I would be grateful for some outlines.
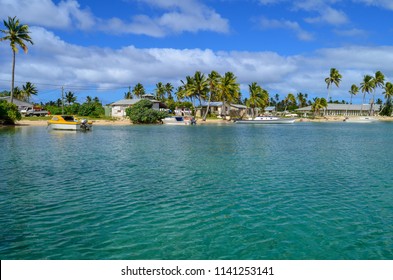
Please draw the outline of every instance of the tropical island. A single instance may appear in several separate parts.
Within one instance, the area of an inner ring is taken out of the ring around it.
[[[110,108],[112,104],[103,105],[98,98],[87,96],[83,104],[76,102],[77,93],[61,89],[62,97],[56,100],[38,104],[29,103],[31,96],[39,94],[37,88],[33,82],[28,81],[20,88],[14,83],[16,55],[20,46],[26,54],[28,50],[27,43],[33,44],[28,25],[23,24],[15,17],[3,21],[5,27],[0,31],[5,35],[0,38],[0,42],[8,42],[11,47],[13,56],[11,89],[0,92],[0,124],[14,124],[22,119],[28,110],[42,110],[52,114],[67,114],[98,118],[129,118],[134,123],[157,123],[168,114],[175,114],[180,111],[188,110],[193,116],[205,121],[209,118],[228,120],[226,119],[251,118],[263,114],[295,115],[310,118],[326,117],[330,115],[340,115],[347,116],[351,111],[353,115],[384,116],[392,117],[392,107],[393,84],[385,79],[385,75],[379,70],[373,75],[366,74],[359,85],[353,84],[349,90],[350,102],[343,100],[332,100],[330,93],[331,85],[339,86],[343,77],[336,68],[331,68],[329,76],[325,80],[327,87],[327,98],[321,97],[316,97],[310,100],[307,93],[288,93],[282,100],[278,94],[271,94],[255,81],[248,85],[248,97],[243,97],[235,74],[231,72],[221,74],[214,70],[207,74],[197,71],[192,75],[186,76],[184,80],[180,80],[180,85],[176,87],[170,83],[158,82],[153,94],[147,94],[143,84],[137,83],[124,94],[124,99],[134,99],[120,116],[114,116],[109,108],[106,112],[105,107]],[[360,111],[352,103],[352,97],[360,92],[364,95]],[[346,104],[346,109],[341,111],[334,108],[334,113],[331,113],[331,104]],[[375,93],[378,88],[382,90],[385,100],[379,98],[375,101]],[[155,109],[146,99],[146,95],[161,105]],[[365,105],[366,95],[372,95],[369,103]],[[138,101],[143,103],[135,106]]]

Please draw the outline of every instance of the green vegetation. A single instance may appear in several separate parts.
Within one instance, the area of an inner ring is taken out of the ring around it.
[[[16,121],[21,119],[21,115],[16,105],[12,103],[10,103],[4,100],[0,100],[0,124],[15,124],[15,120]]]
[[[168,114],[165,112],[152,109],[153,104],[151,101],[142,99],[142,100],[138,102],[131,107],[126,109],[126,114],[134,124],[152,124],[157,123],[161,121],[161,119],[165,118]]]

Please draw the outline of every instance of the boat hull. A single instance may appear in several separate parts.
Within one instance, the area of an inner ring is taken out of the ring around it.
[[[81,128],[80,124],[48,124],[48,127],[55,130],[80,130]]]
[[[185,119],[182,117],[167,117],[169,118],[162,119],[162,123],[166,125],[192,125],[193,123],[191,119]]]
[[[378,121],[378,120],[373,118],[367,117],[361,117],[357,118],[350,118],[344,119],[344,122],[353,123],[373,123]]]

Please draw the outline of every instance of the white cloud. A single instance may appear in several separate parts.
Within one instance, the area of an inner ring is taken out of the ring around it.
[[[363,3],[367,5],[379,7],[384,8],[389,10],[393,10],[393,1],[389,0],[353,0],[354,2],[358,3]]]
[[[309,41],[313,40],[313,38],[312,34],[302,29],[298,23],[293,21],[286,20],[282,20],[268,19],[263,17],[260,21],[260,24],[261,28],[268,29],[274,29],[278,28],[282,29],[286,29],[294,31],[299,39],[303,41]]]
[[[67,29],[74,28],[87,31],[105,31],[109,33],[140,34],[156,37],[161,37],[174,33],[206,31],[225,33],[229,31],[229,23],[211,8],[195,0],[180,1],[144,0],[138,1],[151,5],[160,10],[161,15],[156,17],[151,17],[147,15],[130,15],[131,20],[124,20],[116,17],[108,18],[97,18],[88,8],[82,8],[77,0],[64,0],[56,4],[51,0],[0,0],[0,17],[5,18],[11,15],[15,15],[24,23],[50,28]]]
[[[92,28],[95,22],[94,16],[86,9],[82,9],[76,0],[67,0],[59,2],[57,5],[50,0],[0,0],[0,18],[6,18],[9,16],[17,16],[23,23],[27,23],[30,25],[37,25],[52,28],[60,28],[65,29],[74,27],[85,30]]]
[[[339,88],[332,88],[332,97],[340,99],[349,97],[348,90],[352,84],[359,84],[364,74],[373,74],[379,70],[388,75],[393,72],[393,46],[383,46],[363,47],[359,46],[325,49],[302,55],[288,56],[283,56],[273,52],[247,52],[237,51],[225,52],[196,49],[174,49],[170,48],[162,49],[154,48],[140,49],[130,46],[118,49],[84,47],[67,43],[43,28],[31,27],[34,37],[35,45],[30,47],[28,55],[19,51],[16,60],[16,81],[22,83],[29,81],[36,84],[41,92],[49,88],[59,88],[63,85],[86,86],[97,88],[124,88],[124,93],[129,85],[134,85],[139,82],[152,89],[157,82],[170,82],[177,86],[186,75],[193,75],[195,71],[199,70],[205,73],[215,70],[222,74],[228,71],[232,72],[238,77],[238,81],[246,88],[248,83],[257,82],[269,91],[271,95],[279,93],[281,97],[290,92],[300,92],[307,93],[311,96],[326,96],[326,85],[324,80],[329,74],[329,69],[333,67],[338,69],[342,73],[343,78]],[[0,68],[0,91],[9,88],[11,77],[11,50],[7,44],[0,44],[0,49],[3,67]],[[106,101],[113,101],[122,97],[107,95]],[[53,100],[58,98],[59,89],[55,94],[46,98]],[[81,93],[76,90],[77,96]],[[40,93],[39,98],[44,98]]]

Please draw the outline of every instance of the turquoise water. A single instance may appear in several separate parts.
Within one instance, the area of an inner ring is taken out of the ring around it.
[[[252,126],[232,125],[204,125],[192,127],[145,126],[129,126],[95,127],[91,133],[49,132],[45,127],[0,128],[0,259],[302,259],[393,259],[393,123],[365,124],[333,123],[296,123],[291,125]]]

